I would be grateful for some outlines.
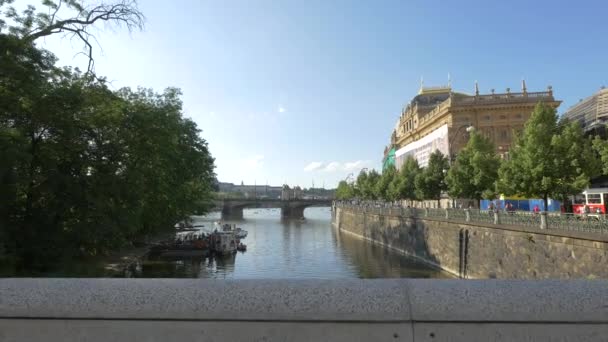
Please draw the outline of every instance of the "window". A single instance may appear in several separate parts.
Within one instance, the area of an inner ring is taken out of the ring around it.
[[[523,115],[522,117],[522,114],[517,114],[515,115],[516,119],[522,119]]]
[[[490,119],[490,117],[491,116],[487,115],[483,118],[487,121],[491,120]]]
[[[585,204],[585,200],[584,195],[575,195],[573,199],[573,204]]]
[[[500,115],[500,119],[503,120],[505,120],[507,117],[504,115]]]
[[[502,140],[506,140],[508,136],[508,135],[506,130],[502,129],[500,132],[500,137]]]
[[[588,194],[587,197],[587,203],[590,204],[601,204],[601,195],[599,194]]]

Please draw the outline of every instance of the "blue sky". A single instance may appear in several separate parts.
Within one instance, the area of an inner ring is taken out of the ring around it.
[[[556,98],[564,101],[560,113],[580,99],[590,95],[608,83],[608,27],[605,23],[608,2],[602,1],[415,1],[255,1],[251,0],[231,1],[181,0],[177,1],[140,0],[140,8],[147,17],[146,30],[129,35],[124,29],[99,27],[98,39],[103,50],[96,49],[96,72],[109,78],[114,88],[144,86],[159,90],[171,86],[182,88],[185,114],[198,123],[216,161],[216,172],[221,181],[279,185],[285,183],[292,185],[333,187],[351,172],[357,173],[362,167],[379,168],[383,151],[402,107],[417,93],[421,75],[426,86],[446,84],[450,73],[454,90],[473,92],[475,79],[483,92],[520,89],[521,79],[525,78],[529,91],[540,91],[552,84]],[[76,41],[49,38],[41,43],[58,55],[62,64],[84,65],[83,57],[73,57],[81,49]]]

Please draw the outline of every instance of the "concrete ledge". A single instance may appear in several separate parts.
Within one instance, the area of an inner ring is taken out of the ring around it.
[[[553,280],[531,281],[499,280],[426,280],[400,279],[354,280],[247,280],[237,281],[166,279],[0,279],[0,318],[39,319],[104,319],[261,321],[404,322],[473,322],[608,323],[608,280]]]
[[[253,280],[231,281],[191,279],[0,279],[0,318],[102,319],[208,320],[253,321],[355,321],[378,322],[401,322],[410,320],[408,282],[400,280],[349,280],[335,281],[313,280]]]
[[[534,340],[587,341],[604,340],[608,332],[608,281],[585,281],[411,280],[407,279],[355,280],[306,280],[300,281],[266,280],[227,281],[171,279],[0,279],[0,341],[90,341],[262,341],[511,341]]]

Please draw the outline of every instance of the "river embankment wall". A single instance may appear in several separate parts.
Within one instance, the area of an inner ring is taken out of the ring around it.
[[[352,207],[342,207],[334,206],[332,216],[333,226],[342,233],[347,233],[402,253],[462,278],[482,279],[491,278],[513,279],[584,278],[588,279],[608,277],[608,234],[546,229],[513,225],[503,225],[490,223],[464,222],[457,219],[425,217],[406,210],[386,211]]]

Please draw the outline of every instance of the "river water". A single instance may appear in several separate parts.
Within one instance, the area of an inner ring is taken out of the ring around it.
[[[248,231],[248,235],[242,242],[247,245],[247,250],[228,257],[183,259],[179,260],[143,260],[121,276],[154,278],[161,277],[184,278],[247,279],[295,279],[380,278],[445,278],[450,276],[446,273],[435,270],[400,254],[362,240],[345,233],[338,232],[331,224],[331,215],[330,208],[306,208],[304,221],[281,221],[280,209],[245,209],[243,221],[224,221],[232,223]],[[204,217],[194,217],[195,224],[204,224],[203,231],[210,231],[215,228],[213,223],[221,218],[218,212]]]

